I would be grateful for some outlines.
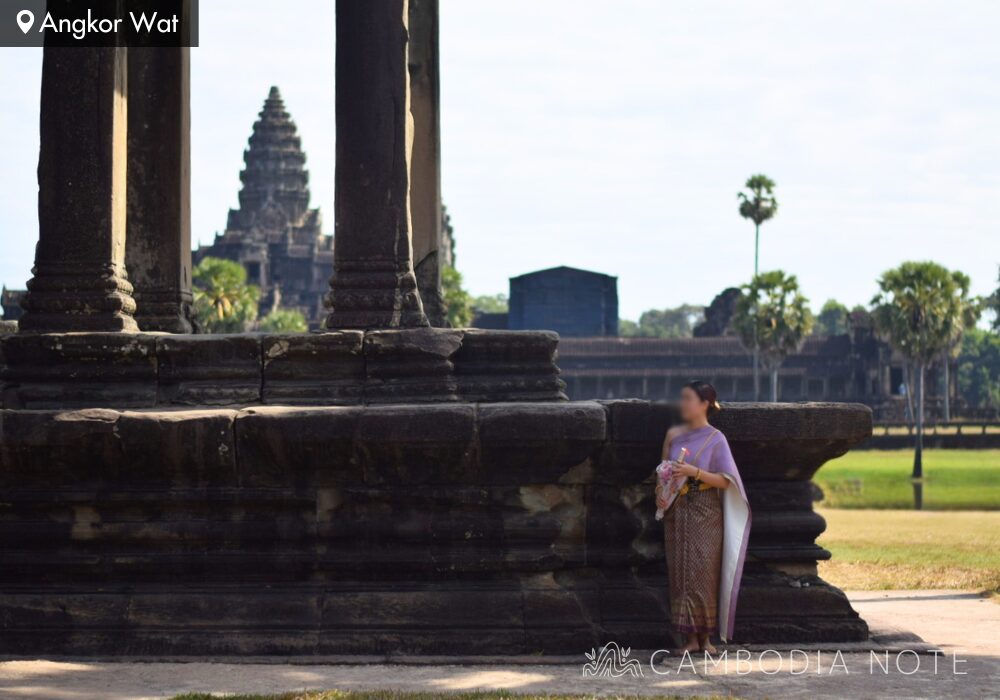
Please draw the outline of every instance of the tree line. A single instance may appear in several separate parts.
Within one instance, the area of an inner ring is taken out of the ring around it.
[[[857,305],[852,310],[835,300],[828,300],[816,315],[812,312],[795,276],[780,270],[759,272],[759,250],[761,226],[778,214],[776,183],[766,175],[754,174],[745,183],[745,190],[737,194],[739,215],[754,225],[754,276],[740,288],[728,329],[754,357],[755,394],[760,395],[760,368],[769,376],[771,401],[778,400],[778,371],[787,357],[799,351],[809,334],[838,335],[859,327],[868,328],[905,358],[912,371],[912,380],[905,380],[908,401],[915,401],[912,413],[922,429],[926,373],[931,366],[940,364],[949,387],[952,361],[957,359],[959,393],[970,406],[1000,411],[1000,274],[997,291],[985,298],[972,297],[968,275],[929,261],[910,261],[884,273],[877,281],[878,291],[868,306]],[[670,338],[691,336],[704,308],[685,303],[677,308],[645,311],[637,322],[622,320],[619,331],[622,336]],[[982,313],[993,312],[992,328],[986,329],[976,327]],[[944,418],[951,419],[950,391],[944,391]]]
[[[969,276],[931,261],[908,261],[884,273],[878,280],[878,291],[870,302],[870,316],[874,333],[901,355],[913,369],[915,387],[908,387],[907,398],[915,390],[914,414],[916,429],[913,473],[916,507],[923,505],[921,484],[927,369],[938,362],[944,370],[945,419],[950,418],[950,367],[952,358],[961,353],[965,338],[973,332],[984,309],[994,310],[993,331],[997,330],[1000,318],[996,313],[1000,295],[1000,284],[994,294],[985,299],[971,296]],[[781,271],[758,273],[758,251],[761,224],[776,214],[779,205],[774,194],[775,182],[763,175],[754,175],[745,182],[746,191],[738,193],[740,216],[753,222],[755,233],[755,274],[738,299],[733,324],[744,346],[753,352],[755,360],[755,386],[757,382],[757,357],[761,358],[771,377],[771,401],[777,401],[777,369],[788,355],[797,351],[815,324],[806,299],[800,292],[796,278]],[[998,377],[987,370],[985,377],[981,371],[978,378],[986,382],[988,397],[995,397]],[[842,310],[827,304],[828,322],[835,320]],[[996,348],[996,334],[984,348],[988,351]]]

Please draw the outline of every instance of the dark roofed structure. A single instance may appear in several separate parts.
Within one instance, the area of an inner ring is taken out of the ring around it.
[[[309,180],[297,127],[286,110],[278,88],[273,86],[249,138],[249,145],[244,154],[245,167],[241,174],[240,208],[229,212],[226,230],[209,246],[201,246],[195,253],[196,262],[208,256],[233,260],[245,265],[250,282],[261,287],[261,315],[277,307],[300,310],[314,328],[320,326],[324,312],[323,300],[328,290],[328,281],[333,270],[333,237],[322,234],[320,210],[310,208]]]
[[[617,278],[609,275],[565,266],[561,266],[526,274],[510,279],[510,293],[508,327],[512,330],[535,329],[555,330],[563,337],[598,336],[616,336],[618,332],[618,311]]]

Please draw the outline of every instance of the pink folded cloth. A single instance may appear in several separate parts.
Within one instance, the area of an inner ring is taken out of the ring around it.
[[[666,507],[657,509],[655,517],[659,522],[664,516],[665,512],[675,500],[687,479],[684,475],[675,473],[674,468],[675,462],[666,460],[656,467],[657,478],[662,487],[662,494],[666,501]],[[682,448],[680,456],[676,463],[681,465],[685,462],[688,452],[687,448]]]

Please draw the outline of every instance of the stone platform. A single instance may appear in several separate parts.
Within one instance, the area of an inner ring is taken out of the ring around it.
[[[181,335],[158,333],[80,333],[18,334],[0,336],[0,384],[3,408],[43,408],[92,407],[134,408],[268,404],[295,405],[336,405],[472,401],[557,401],[566,399],[556,363],[558,335],[552,332],[424,328],[386,331],[336,331],[308,334]]]
[[[612,639],[635,648],[659,648],[668,642],[668,603],[661,526],[654,519],[651,477],[664,432],[677,418],[672,408],[641,401],[482,403],[120,410],[98,408],[47,410],[8,408],[0,412],[0,655],[94,655],[575,654]],[[865,639],[868,629],[841,592],[815,576],[816,561],[830,555],[814,543],[825,522],[812,510],[810,478],[821,465],[871,434],[871,413],[861,405],[729,404],[716,424],[728,436],[747,487],[755,517],[735,630],[738,642],[835,642]],[[17,385],[5,394],[33,406],[24,356]],[[160,353],[144,378],[167,376]],[[167,354],[173,337],[153,342]]]

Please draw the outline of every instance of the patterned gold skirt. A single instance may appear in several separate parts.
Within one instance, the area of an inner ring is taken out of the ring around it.
[[[717,612],[723,540],[723,519],[720,490],[714,487],[703,491],[692,488],[688,493],[678,496],[664,516],[665,547],[668,571],[672,622],[679,633],[714,634],[717,629]]]

